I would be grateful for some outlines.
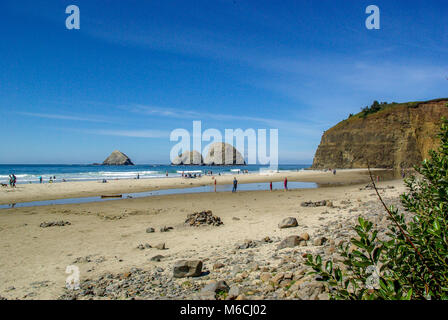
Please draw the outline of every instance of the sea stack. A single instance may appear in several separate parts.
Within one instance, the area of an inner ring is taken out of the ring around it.
[[[215,165],[246,165],[244,158],[241,154],[236,148],[231,145],[227,143],[217,142],[210,145],[207,155],[204,160],[204,164],[212,166]]]
[[[105,165],[134,165],[129,157],[127,156],[123,153],[117,150],[114,150],[110,155],[102,164]]]
[[[319,146],[315,155],[312,168],[320,169],[327,168],[367,168],[368,162],[372,168],[388,168],[392,169],[409,168],[419,164],[428,156],[429,150],[438,148],[439,139],[437,137],[442,116],[448,117],[448,98],[421,102],[381,104],[375,104],[359,113],[350,117],[324,132]]]
[[[202,165],[203,161],[202,155],[197,151],[193,150],[194,151],[188,151],[184,152],[179,156],[173,159],[172,164],[173,165]]]

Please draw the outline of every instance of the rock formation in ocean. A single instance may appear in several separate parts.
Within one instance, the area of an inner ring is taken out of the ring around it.
[[[183,152],[180,156],[178,156],[172,160],[172,165],[202,165],[203,161],[202,155],[197,151],[193,150],[195,151],[187,151]]]
[[[204,165],[246,165],[244,158],[238,150],[231,145],[227,143],[217,142],[210,145],[208,152],[204,160]]]
[[[422,160],[428,157],[429,150],[437,148],[438,144],[437,134],[440,126],[440,120],[442,116],[448,117],[448,98],[421,102],[382,104],[377,103],[357,114],[351,116],[325,132],[322,137],[321,142],[316,152],[312,167],[317,169],[326,168],[366,168],[369,162],[371,167],[382,168],[408,168],[420,164]]]
[[[128,157],[123,153],[117,150],[114,150],[110,155],[102,164],[105,165],[134,165],[129,157]]]

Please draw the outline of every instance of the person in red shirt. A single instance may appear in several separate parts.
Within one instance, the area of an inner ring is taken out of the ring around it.
[[[272,191],[272,180],[270,183],[270,191]]]
[[[287,182],[288,184],[287,178],[285,178],[284,183],[284,188],[286,192],[288,190],[287,186]]]

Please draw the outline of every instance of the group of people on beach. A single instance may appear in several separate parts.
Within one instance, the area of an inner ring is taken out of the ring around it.
[[[190,173],[186,173],[182,172],[182,177],[185,178],[196,178],[200,177],[198,178],[202,177],[202,174],[198,173],[200,174],[192,173],[194,174]]]
[[[16,187],[17,181],[17,177],[14,175],[16,174],[10,174],[9,177],[9,184],[11,188]],[[56,176],[50,176],[50,177],[48,181],[50,183],[52,183],[56,181]],[[38,180],[40,184],[44,183],[43,178],[42,176],[39,176]],[[66,180],[64,179],[60,180],[63,182],[66,182]],[[2,183],[3,186],[7,186],[7,185]],[[31,183],[33,182],[28,182]]]
[[[233,187],[232,192],[236,192],[237,191],[238,181],[235,176],[233,182]],[[284,190],[287,191],[288,189],[288,180],[285,176],[284,183]],[[274,190],[273,189],[273,183],[271,180],[270,185],[270,191]],[[215,178],[214,184],[215,186],[215,193],[216,191],[216,186],[217,182]]]
[[[285,176],[284,183],[284,190],[287,191],[288,189],[288,181],[286,177]],[[274,190],[273,189],[273,184],[271,180],[270,185],[270,191]]]

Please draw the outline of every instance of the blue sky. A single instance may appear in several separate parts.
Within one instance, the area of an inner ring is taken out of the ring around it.
[[[1,0],[0,5],[0,125],[3,132],[0,142],[0,163],[82,163],[101,162],[114,148],[123,151],[137,163],[168,163],[170,150],[174,143],[169,141],[169,133],[176,128],[192,129],[192,120],[201,120],[203,129],[248,128],[279,128],[279,163],[311,163],[323,131],[375,100],[393,102],[424,100],[448,96],[448,1],[363,1],[359,0],[279,1],[210,0],[206,1],[133,1],[53,0],[43,1]],[[381,9],[381,30],[365,29],[365,8],[373,3]],[[68,30],[65,26],[65,8],[71,4],[78,5],[81,13],[81,30]]]

